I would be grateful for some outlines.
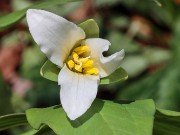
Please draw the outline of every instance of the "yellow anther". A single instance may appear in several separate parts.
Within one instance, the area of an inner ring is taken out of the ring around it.
[[[83,54],[84,53],[88,53],[90,50],[88,46],[82,45],[84,46],[80,46],[74,49],[73,51],[77,53],[79,55]]]
[[[99,74],[99,72],[97,68],[94,68],[93,63],[94,63],[92,59],[91,59],[89,55],[90,55],[90,51],[88,46],[83,45],[78,47],[73,50],[71,55],[66,63],[69,69],[75,72],[82,73],[82,74],[97,75]]]
[[[73,52],[72,51],[72,56],[74,61],[77,63],[79,62],[79,57],[77,53]]]
[[[82,72],[82,64],[80,65],[75,64],[75,70],[79,72]]]
[[[71,69],[72,70],[74,68],[75,64],[73,60],[69,60],[67,63],[67,64],[70,70]]]
[[[85,57],[87,58],[79,58],[79,61],[83,63],[87,61],[87,59],[88,61],[90,57]]]
[[[96,75],[99,73],[98,69],[96,68],[85,68],[84,71],[85,74]]]
[[[92,61],[94,60],[89,59],[84,62],[83,63],[82,67],[84,68],[88,67],[92,67],[94,62]]]

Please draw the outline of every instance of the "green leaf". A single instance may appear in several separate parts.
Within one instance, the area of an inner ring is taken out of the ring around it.
[[[156,135],[179,135],[180,131],[180,112],[170,111],[161,109],[157,109],[157,110],[155,114],[155,119],[153,133]]]
[[[128,74],[127,73],[124,69],[120,67],[121,68],[119,68],[110,75],[106,77],[101,79],[100,84],[108,84],[117,82],[125,80],[128,78]]]
[[[90,19],[78,25],[80,27],[84,30],[86,34],[86,38],[95,38],[99,37],[99,28],[97,24],[93,19]]]
[[[11,25],[20,20],[24,17],[27,10],[28,9],[24,9],[14,12],[11,13],[4,16],[0,17],[0,30],[1,30]]]
[[[128,135],[151,135],[152,133],[153,124],[155,109],[154,102],[151,100],[141,100],[127,104],[120,104],[109,101],[97,100],[93,104],[89,110],[81,117],[74,121],[70,121],[67,117],[63,109],[58,106],[40,109],[36,108],[27,110],[26,115],[29,123],[33,128],[37,130],[41,128],[44,124],[50,127],[56,134],[61,135],[61,134],[66,135],[74,134],[75,135],[101,135],[99,134],[106,135],[121,135],[119,134]]]
[[[67,135],[71,134],[78,135],[84,134],[86,132],[87,135],[97,135],[101,134],[106,135],[112,134],[113,135],[117,135],[121,134],[126,135],[151,135],[153,130],[153,134],[158,135],[179,135],[180,129],[180,112],[165,110],[157,108],[155,111],[155,106],[153,100],[139,100],[128,104],[128,102],[121,104],[110,101],[96,99],[89,110],[81,117],[74,121],[70,121],[67,117],[64,111],[61,107],[57,106],[39,109],[37,108],[30,109],[26,111],[26,115],[24,114],[13,114],[2,116],[0,118],[0,131],[13,127],[27,124],[29,123],[34,129],[30,131],[23,134],[23,135],[40,134],[38,135],[50,134],[54,135],[53,131],[57,134],[62,134]],[[53,132],[50,130],[52,128]],[[96,130],[93,129],[96,128]]]
[[[57,82],[59,71],[60,73],[60,68],[58,68],[55,64],[54,65],[51,61],[47,60],[42,67],[40,71],[41,76],[43,76],[43,77],[52,81],[56,81]]]
[[[24,114],[12,114],[8,115],[2,116],[0,118],[0,131],[13,127],[22,125],[29,124],[27,122],[26,115]]]
[[[64,4],[68,2],[78,1],[80,0],[50,0],[52,1],[47,0],[43,0],[40,2],[36,3],[33,5],[21,10],[13,12],[4,16],[0,17],[0,30],[12,25],[13,24],[17,22],[23,18],[24,16],[25,18],[26,11],[29,9],[44,9],[51,6],[59,4]]]

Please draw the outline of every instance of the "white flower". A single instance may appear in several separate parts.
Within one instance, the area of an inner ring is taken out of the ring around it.
[[[74,120],[84,114],[88,110],[95,98],[97,94],[98,86],[101,78],[105,77],[109,75],[118,68],[124,56],[124,49],[108,57],[104,57],[102,53],[108,50],[110,45],[111,45],[109,41],[104,39],[98,38],[91,38],[87,39],[84,31],[74,23],[70,22],[63,18],[59,16],[49,12],[42,10],[29,9],[27,12],[27,20],[29,27],[30,32],[35,41],[40,47],[41,51],[45,53],[49,60],[55,64],[60,68],[62,68],[58,76],[58,83],[61,87],[60,93],[60,97],[61,103],[68,117],[72,120]]]

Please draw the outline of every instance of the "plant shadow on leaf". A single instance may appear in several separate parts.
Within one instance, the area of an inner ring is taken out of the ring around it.
[[[104,105],[104,101],[100,100],[96,101],[98,100],[95,100],[87,112],[80,117],[73,121],[71,120],[67,117],[68,120],[74,128],[77,128],[82,125],[97,113],[99,113],[102,109]]]
[[[53,109],[57,109],[61,107],[61,105],[57,105],[53,107]]]
[[[125,104],[129,104],[133,102],[135,102],[135,100],[117,100],[113,101],[114,103]]]
[[[28,122],[32,127],[34,129],[38,131],[42,130],[42,124],[46,125],[52,129],[55,133],[61,135],[61,134],[68,135],[74,134],[79,135],[83,135],[85,134],[90,135],[94,134],[95,135],[101,135],[99,134],[108,135],[118,135],[120,134],[127,135],[131,134],[136,135],[148,135],[152,133],[153,122],[154,118],[155,108],[154,102],[151,100],[141,100],[127,104],[118,104],[111,101],[96,99],[89,110],[82,116],[76,120],[72,121],[68,119],[66,114],[62,108],[55,107],[56,109],[53,109],[54,107],[42,108],[35,108],[27,110],[26,114]],[[141,125],[143,125],[147,128],[141,128]]]

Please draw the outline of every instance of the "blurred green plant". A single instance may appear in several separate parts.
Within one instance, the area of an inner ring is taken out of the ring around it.
[[[50,7],[51,6],[64,4],[68,2],[79,1],[77,0],[50,0],[52,1],[46,0],[41,0],[41,1],[34,4],[28,7],[21,10],[16,11],[1,17],[0,18],[0,30],[4,29],[10,26],[19,21],[24,17],[25,17],[26,12],[29,8],[34,9],[45,9]]]
[[[0,116],[3,115],[10,113],[13,113],[14,112],[13,109],[11,102],[11,94],[12,94],[10,90],[6,84],[5,84],[1,75],[0,76]]]
[[[140,80],[129,86],[124,88],[122,92],[119,93],[119,97],[117,98],[131,99],[135,99],[150,98],[154,99],[158,107],[165,108],[165,109],[180,110],[180,97],[179,99],[180,93],[179,83],[180,79],[180,62],[179,64],[180,58],[180,49],[179,45],[180,41],[180,19],[177,19],[174,29],[174,33],[171,45],[173,55],[170,61],[164,69],[160,71],[158,71],[152,75],[149,75],[140,79]]]

